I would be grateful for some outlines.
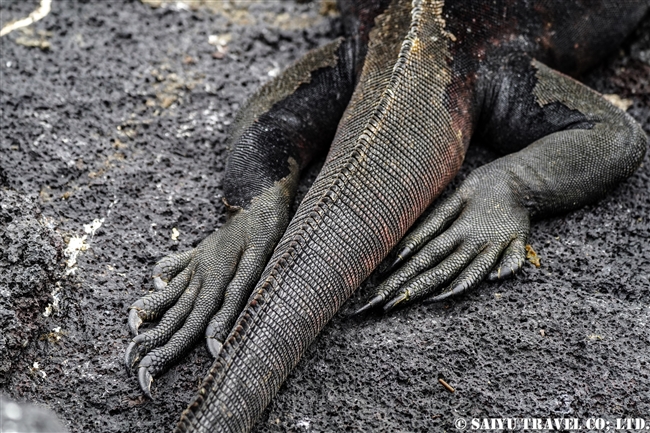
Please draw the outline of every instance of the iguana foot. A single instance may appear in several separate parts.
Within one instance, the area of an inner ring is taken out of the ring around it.
[[[218,355],[221,346],[259,278],[269,257],[288,223],[288,196],[276,185],[254,201],[248,209],[240,209],[219,229],[212,234],[193,250],[169,256],[161,260],[154,268],[153,279],[157,291],[138,300],[130,307],[128,323],[135,336],[127,348],[125,355],[126,368],[130,370],[138,363],[138,381],[145,394],[151,398],[150,387],[154,377],[167,369],[182,358],[200,339],[205,332],[208,349],[213,356]],[[145,321],[157,320],[160,316],[157,326],[138,334],[139,326]]]
[[[427,302],[439,301],[462,293],[476,286],[489,275],[491,280],[507,278],[517,272],[523,264],[525,255],[525,245],[529,230],[529,214],[523,205],[523,201],[511,183],[508,174],[489,163],[472,173],[456,192],[437,206],[424,222],[403,239],[398,247],[396,257],[389,270],[397,269],[378,287],[368,303],[354,314],[382,306],[385,313],[399,306],[439,293]]]

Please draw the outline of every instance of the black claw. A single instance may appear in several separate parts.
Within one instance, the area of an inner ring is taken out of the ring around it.
[[[133,341],[128,345],[126,350],[125,357],[125,363],[128,375],[130,375],[134,364],[138,361],[139,355],[137,348],[137,343]]]
[[[136,304],[140,303],[141,304],[140,300],[132,305],[129,312],[128,324],[131,331],[133,335],[137,336],[139,327],[143,322],[139,314],[140,306]]]
[[[397,296],[384,305],[383,309],[384,313],[386,313],[390,311],[396,306],[400,303],[404,301],[409,299],[409,294],[408,290],[403,293]]]
[[[410,247],[404,247],[396,256],[395,260],[392,263],[382,274],[385,275],[392,273],[396,269],[405,261],[411,256],[413,252]]]
[[[429,304],[438,302],[448,298],[448,297],[452,296],[452,292],[450,291],[449,291],[431,298],[427,299],[423,301],[423,304]]]
[[[450,293],[451,293],[450,296],[453,296],[458,295],[468,290],[469,284],[463,283],[453,288]]]
[[[373,306],[372,304],[368,303],[351,314],[350,318],[351,317],[359,315],[364,312],[371,309]]]
[[[359,315],[360,314],[364,312],[374,308],[381,304],[383,301],[383,297],[380,295],[376,295],[378,296],[373,297],[368,303],[353,313],[350,317]]]
[[[139,334],[133,338],[132,342],[127,347],[125,355],[125,363],[127,368],[127,372],[130,376],[131,371],[138,360],[140,360],[141,353],[143,350],[141,344],[149,338],[145,334]]]
[[[423,302],[425,304],[429,304],[441,301],[454,296],[458,295],[462,293],[467,289],[465,285],[461,284],[452,289],[432,298],[428,299]]]
[[[159,276],[157,276],[153,278],[154,288],[155,286],[156,291],[160,291],[164,289],[167,285],[167,283]]]
[[[516,271],[511,268],[513,267],[499,267],[498,269],[491,272],[487,278],[488,281],[492,282],[506,279],[513,275]]]
[[[153,377],[149,372],[147,366],[140,365],[138,373],[138,380],[141,388],[144,393],[148,398],[154,400],[151,394],[151,390],[150,388],[153,381]],[[145,357],[141,363],[145,361],[149,357]]]
[[[211,337],[207,337],[206,339],[206,343],[208,348],[208,350],[213,357],[213,358],[217,358],[223,346],[222,342],[221,342],[215,338]]]
[[[511,267],[508,267],[504,269],[500,268],[499,271],[499,277],[500,279],[504,279],[509,277],[514,273]]]
[[[156,264],[155,264],[153,269],[152,272],[152,276],[155,278],[159,277],[162,275],[163,271],[163,269],[159,262]]]

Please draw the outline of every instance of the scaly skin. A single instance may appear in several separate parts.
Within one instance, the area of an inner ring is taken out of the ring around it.
[[[159,291],[133,304],[128,321],[136,334],[140,322],[164,315],[158,326],[134,338],[126,354],[129,369],[141,357],[138,379],[149,396],[152,378],[178,360],[206,332],[208,347],[216,359],[194,400],[183,414],[176,431],[248,432],[314,338],[358,286],[387,255],[459,170],[471,137],[479,137],[507,155],[473,172],[452,197],[437,205],[429,218],[402,241],[393,267],[397,269],[362,310],[383,306],[385,310],[436,294],[434,301],[464,292],[486,278],[506,278],[521,267],[531,219],[572,209],[599,198],[638,167],[645,151],[647,137],[632,119],[590,90],[551,67],[575,74],[589,67],[619,43],[648,9],[647,1],[594,1],[589,10],[579,3],[536,1],[528,11],[517,1],[490,2],[415,0],[341,2],[347,37],[315,51],[258,92],[240,114],[234,132],[224,188],[231,215],[228,222],[193,251],[164,258],[153,272]],[[337,129],[325,165],[290,223],[288,210],[301,170],[316,153],[325,150]]]

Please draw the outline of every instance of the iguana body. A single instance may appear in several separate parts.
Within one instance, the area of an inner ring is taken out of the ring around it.
[[[372,272],[459,170],[471,138],[476,136],[507,155],[473,172],[454,195],[436,207],[429,218],[402,241],[394,267],[406,263],[380,286],[367,308],[383,305],[385,309],[434,294],[438,300],[474,287],[485,277],[504,278],[521,267],[530,218],[573,209],[598,198],[636,169],[644,156],[647,137],[632,119],[590,90],[551,67],[573,75],[585,70],[614,49],[649,9],[648,0],[616,2],[502,1],[340,1],[347,36],[312,52],[258,92],[241,111],[233,131],[224,192],[231,214],[227,223],[194,250],[163,259],[153,272],[159,291],[134,303],[128,320],[135,333],[140,323],[164,315],[157,327],[137,336],[127,350],[126,361],[129,368],[139,360],[139,382],[148,395],[151,378],[175,362],[205,334],[216,360],[193,402],[183,415],[177,431],[248,431],[314,338],[358,286]],[[302,170],[314,155],[329,148],[329,154],[321,172],[290,222],[289,209]]]

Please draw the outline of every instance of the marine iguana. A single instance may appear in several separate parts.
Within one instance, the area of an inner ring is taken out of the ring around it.
[[[548,0],[482,2],[430,0],[340,0],[345,36],[313,51],[260,89],[242,109],[232,130],[224,191],[230,218],[195,249],[163,258],[152,271],[157,291],[133,303],[128,323],[136,335],[124,356],[128,369],[138,363],[138,382],[149,397],[152,378],[179,360],[205,333],[208,349],[217,358],[175,431],[249,431],[302,354],[343,303],[401,239],[391,268],[395,270],[361,311],[381,306],[386,310],[435,295],[430,301],[442,300],[475,287],[485,278],[508,278],[522,266],[530,220],[576,208],[599,198],[639,167],[648,139],[637,123],[593,91],[564,74],[579,75],[617,47],[650,7],[648,0],[555,2]],[[450,197],[436,205],[427,219],[402,240],[403,235],[457,173],[472,138],[479,138],[505,156],[475,170]],[[323,168],[292,219],[289,210],[302,170],[318,153],[330,149]],[[156,327],[138,335],[140,323],[162,317]]]

